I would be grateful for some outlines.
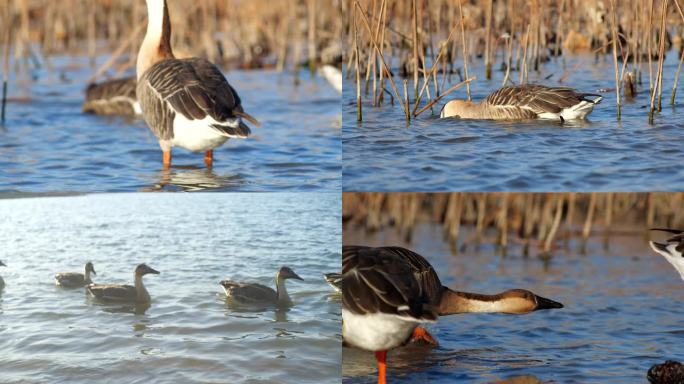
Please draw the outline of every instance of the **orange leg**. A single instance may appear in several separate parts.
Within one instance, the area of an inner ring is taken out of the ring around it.
[[[376,350],[375,355],[378,365],[378,384],[386,384],[386,359],[387,351],[377,351]]]
[[[438,346],[438,343],[434,337],[424,328],[419,326],[414,329],[411,339],[411,341],[416,342],[421,340],[432,346]]]
[[[207,167],[211,168],[213,164],[213,150],[209,150],[205,152],[205,155],[204,160]]]
[[[166,169],[170,168],[172,156],[171,150],[167,151],[163,151],[163,165],[164,169]]]

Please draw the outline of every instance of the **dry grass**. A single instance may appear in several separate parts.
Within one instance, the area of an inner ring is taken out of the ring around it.
[[[525,253],[531,247],[536,247],[543,254],[550,254],[561,238],[566,239],[573,237],[585,240],[590,236],[598,234],[608,236],[612,233],[633,233],[637,235],[652,226],[684,228],[684,193],[424,193],[343,193],[343,222],[345,227],[359,227],[370,232],[390,227],[396,228],[407,240],[411,239],[415,227],[422,223],[437,223],[442,225],[445,237],[456,249],[459,242],[463,244],[485,241],[493,242],[504,247],[513,242],[524,245]],[[461,226],[471,226],[474,230],[474,237],[462,238]],[[494,238],[487,238],[486,234],[497,233]]]

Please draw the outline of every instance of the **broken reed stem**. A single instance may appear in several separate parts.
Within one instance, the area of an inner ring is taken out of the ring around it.
[[[492,64],[490,55],[491,53],[491,32],[492,16],[493,0],[487,0],[487,7],[485,13],[485,71],[485,77],[487,80],[491,80],[492,72]]]
[[[658,87],[658,112],[662,111],[662,94],[663,70],[665,51],[666,26],[667,24],[667,10],[668,0],[663,0],[661,20],[660,43],[659,57],[658,80],[657,89]]]
[[[1,109],[0,114],[0,123],[4,124],[6,116],[6,108],[8,87],[9,67],[10,50],[11,42],[11,38],[12,24],[11,19],[12,18],[8,17],[5,36],[3,58],[2,97]]]
[[[413,0],[413,50],[413,61],[414,65],[413,69],[414,93],[414,98],[417,99],[418,97],[418,85],[419,77],[418,79],[419,57],[418,27],[417,4],[417,0]]]
[[[523,45],[523,50],[522,67],[520,71],[519,84],[523,84],[526,83],[527,77],[527,55],[529,38],[530,30],[530,24],[528,23]]]
[[[544,242],[543,251],[549,254],[553,245],[553,241],[555,237],[559,227],[561,221],[563,210],[563,206],[564,200],[562,195],[558,195],[556,198],[556,209],[554,219],[550,230]]]
[[[464,69],[464,76],[469,79],[468,64],[468,55],[465,34],[464,19],[462,9],[462,0],[458,0],[459,2],[459,16],[460,16],[459,20],[461,27],[462,49],[463,53]],[[471,93],[470,86],[469,82],[466,84],[467,98],[470,102],[471,99]]]
[[[440,100],[448,95],[452,92],[466,85],[472,81],[476,79],[476,76],[471,78],[467,79],[460,83],[450,88],[444,93],[438,96],[437,97],[414,114],[414,118],[418,116],[426,110],[432,107],[436,103],[440,101]]]
[[[406,114],[406,120],[410,122],[409,106],[408,87],[408,80],[404,78],[403,83],[404,97],[404,101],[406,108],[404,109]]]
[[[138,36],[143,30],[146,26],[146,21],[137,25],[135,29],[131,34],[128,39],[122,41],[106,62],[101,65],[96,72],[87,81],[88,84],[93,82],[113,65],[116,61],[133,42],[137,40]]]
[[[617,50],[618,38],[616,8],[615,4],[615,0],[610,0],[611,14],[611,25],[612,39],[613,41],[612,46],[614,66],[615,73],[615,77],[617,116],[617,120],[620,121],[621,117],[621,108],[620,91],[620,87],[618,65]]]
[[[674,105],[675,103],[676,92],[678,84],[678,81],[684,60],[684,49],[682,49],[682,53],[679,61],[678,68],[676,73],[674,82],[670,101],[670,105]]]

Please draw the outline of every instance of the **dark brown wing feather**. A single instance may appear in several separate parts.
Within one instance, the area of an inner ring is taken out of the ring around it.
[[[675,249],[679,252],[684,253],[684,230],[673,229],[667,228],[652,228],[652,230],[662,231],[674,234],[674,236],[672,236],[666,240],[669,243],[673,243],[677,244]]]
[[[504,87],[492,93],[485,99],[485,103],[492,105],[503,106],[513,106],[531,108],[536,114],[547,113],[559,113],[564,109],[576,105],[582,101],[590,101],[586,96],[598,96],[596,95],[576,92],[573,88],[565,87],[549,87],[541,85],[531,84],[520,85]]]
[[[421,256],[409,250],[398,247],[383,247],[343,246],[342,297],[344,308],[356,314],[383,313],[411,317],[423,320],[436,320],[442,290],[442,286],[437,275],[431,265]]]
[[[189,120],[200,120],[209,116],[219,123],[211,126],[226,136],[237,137],[246,137],[251,133],[249,128],[244,123],[232,128],[228,123],[229,119],[233,124],[237,118],[234,112],[242,112],[241,101],[237,94],[217,67],[207,60],[198,58],[188,59],[167,59],[157,63],[147,70],[140,80],[137,91],[144,117],[157,137],[163,140],[173,139],[173,123],[176,113],[180,113]]]
[[[99,299],[116,301],[117,300],[129,300],[137,298],[137,292],[134,286],[128,285],[110,285],[90,284],[87,288],[90,293],[94,296]]]
[[[230,281],[225,281],[221,283],[226,289],[226,294],[233,299],[244,304],[253,304],[276,303],[278,298],[276,291],[269,287],[260,284],[252,283],[242,283]]]

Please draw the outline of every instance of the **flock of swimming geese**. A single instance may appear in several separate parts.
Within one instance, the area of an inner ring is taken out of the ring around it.
[[[144,264],[137,265],[134,271],[134,285],[120,284],[97,284],[92,282],[91,275],[97,275],[92,262],[87,262],[84,269],[84,273],[72,272],[57,273],[54,277],[56,286],[67,288],[85,288],[86,292],[93,298],[104,303],[147,304],[151,303],[151,297],[143,283],[143,276],[150,274],[160,274],[160,272]],[[227,298],[234,303],[249,306],[287,306],[292,304],[285,285],[285,280],[290,279],[304,280],[290,268],[283,266],[278,269],[275,278],[275,289],[257,283],[241,282],[230,280],[224,280],[219,283],[223,288]],[[0,276],[0,291],[4,290],[5,282]],[[6,266],[1,260],[0,266]]]

